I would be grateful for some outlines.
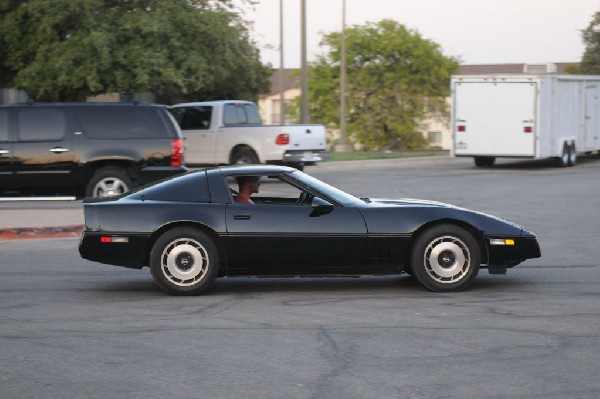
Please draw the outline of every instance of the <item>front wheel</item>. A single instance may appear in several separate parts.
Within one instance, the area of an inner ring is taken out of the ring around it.
[[[421,284],[431,291],[442,292],[462,291],[476,278],[480,267],[481,259],[480,250],[476,240],[469,232],[462,228],[454,225],[439,225],[424,231],[417,239],[413,247],[411,260],[413,275]]]
[[[219,265],[219,257],[218,248],[210,236],[199,230],[187,227],[182,227],[168,231],[158,238],[150,253],[150,267],[151,273],[157,285],[169,294],[178,295],[196,295],[208,289],[213,283],[218,273]]]

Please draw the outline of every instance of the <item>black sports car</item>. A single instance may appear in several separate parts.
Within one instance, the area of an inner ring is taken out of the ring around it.
[[[144,187],[116,198],[106,199],[85,199],[84,204],[85,226],[78,249],[82,257],[92,261],[134,268],[149,266],[153,277],[159,287],[172,294],[189,295],[204,292],[218,276],[345,275],[412,274],[427,289],[443,292],[463,290],[476,278],[481,265],[486,265],[490,273],[499,274],[527,259],[541,256],[536,235],[515,224],[489,215],[440,203],[420,200],[379,200],[354,197],[293,168],[260,165],[209,168],[191,172]],[[242,182],[257,177],[255,192],[260,184],[260,194],[252,197],[250,203],[239,203],[244,193],[237,191]]]

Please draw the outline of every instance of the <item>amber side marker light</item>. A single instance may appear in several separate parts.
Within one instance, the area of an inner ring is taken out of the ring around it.
[[[515,241],[512,239],[490,239],[490,244],[493,245],[506,245],[513,246],[515,245]]]

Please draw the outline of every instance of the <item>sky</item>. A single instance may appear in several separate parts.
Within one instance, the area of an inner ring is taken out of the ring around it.
[[[539,63],[548,62],[579,62],[584,50],[580,31],[588,26],[594,13],[600,10],[600,0],[346,0],[346,26],[362,25],[368,22],[377,22],[383,19],[392,19],[418,32],[424,37],[440,44],[445,55],[457,57],[462,64]],[[247,8],[243,18],[252,22],[251,35],[260,49],[263,62],[279,67],[280,20],[279,15],[280,0],[258,0],[253,9]],[[324,34],[342,30],[342,0],[305,0],[307,16],[307,57],[310,62],[326,50],[318,45]],[[284,68],[299,68],[301,61],[300,17],[301,0],[284,0]]]

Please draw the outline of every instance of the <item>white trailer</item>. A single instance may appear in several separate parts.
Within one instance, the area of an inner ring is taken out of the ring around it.
[[[576,162],[578,153],[600,151],[600,76],[568,75],[527,75],[465,75],[453,76],[451,80],[452,102],[452,114],[451,123],[453,140],[452,155],[458,157],[473,157],[477,166],[491,166],[497,157],[509,157],[535,159],[556,158],[559,166],[573,166]]]

